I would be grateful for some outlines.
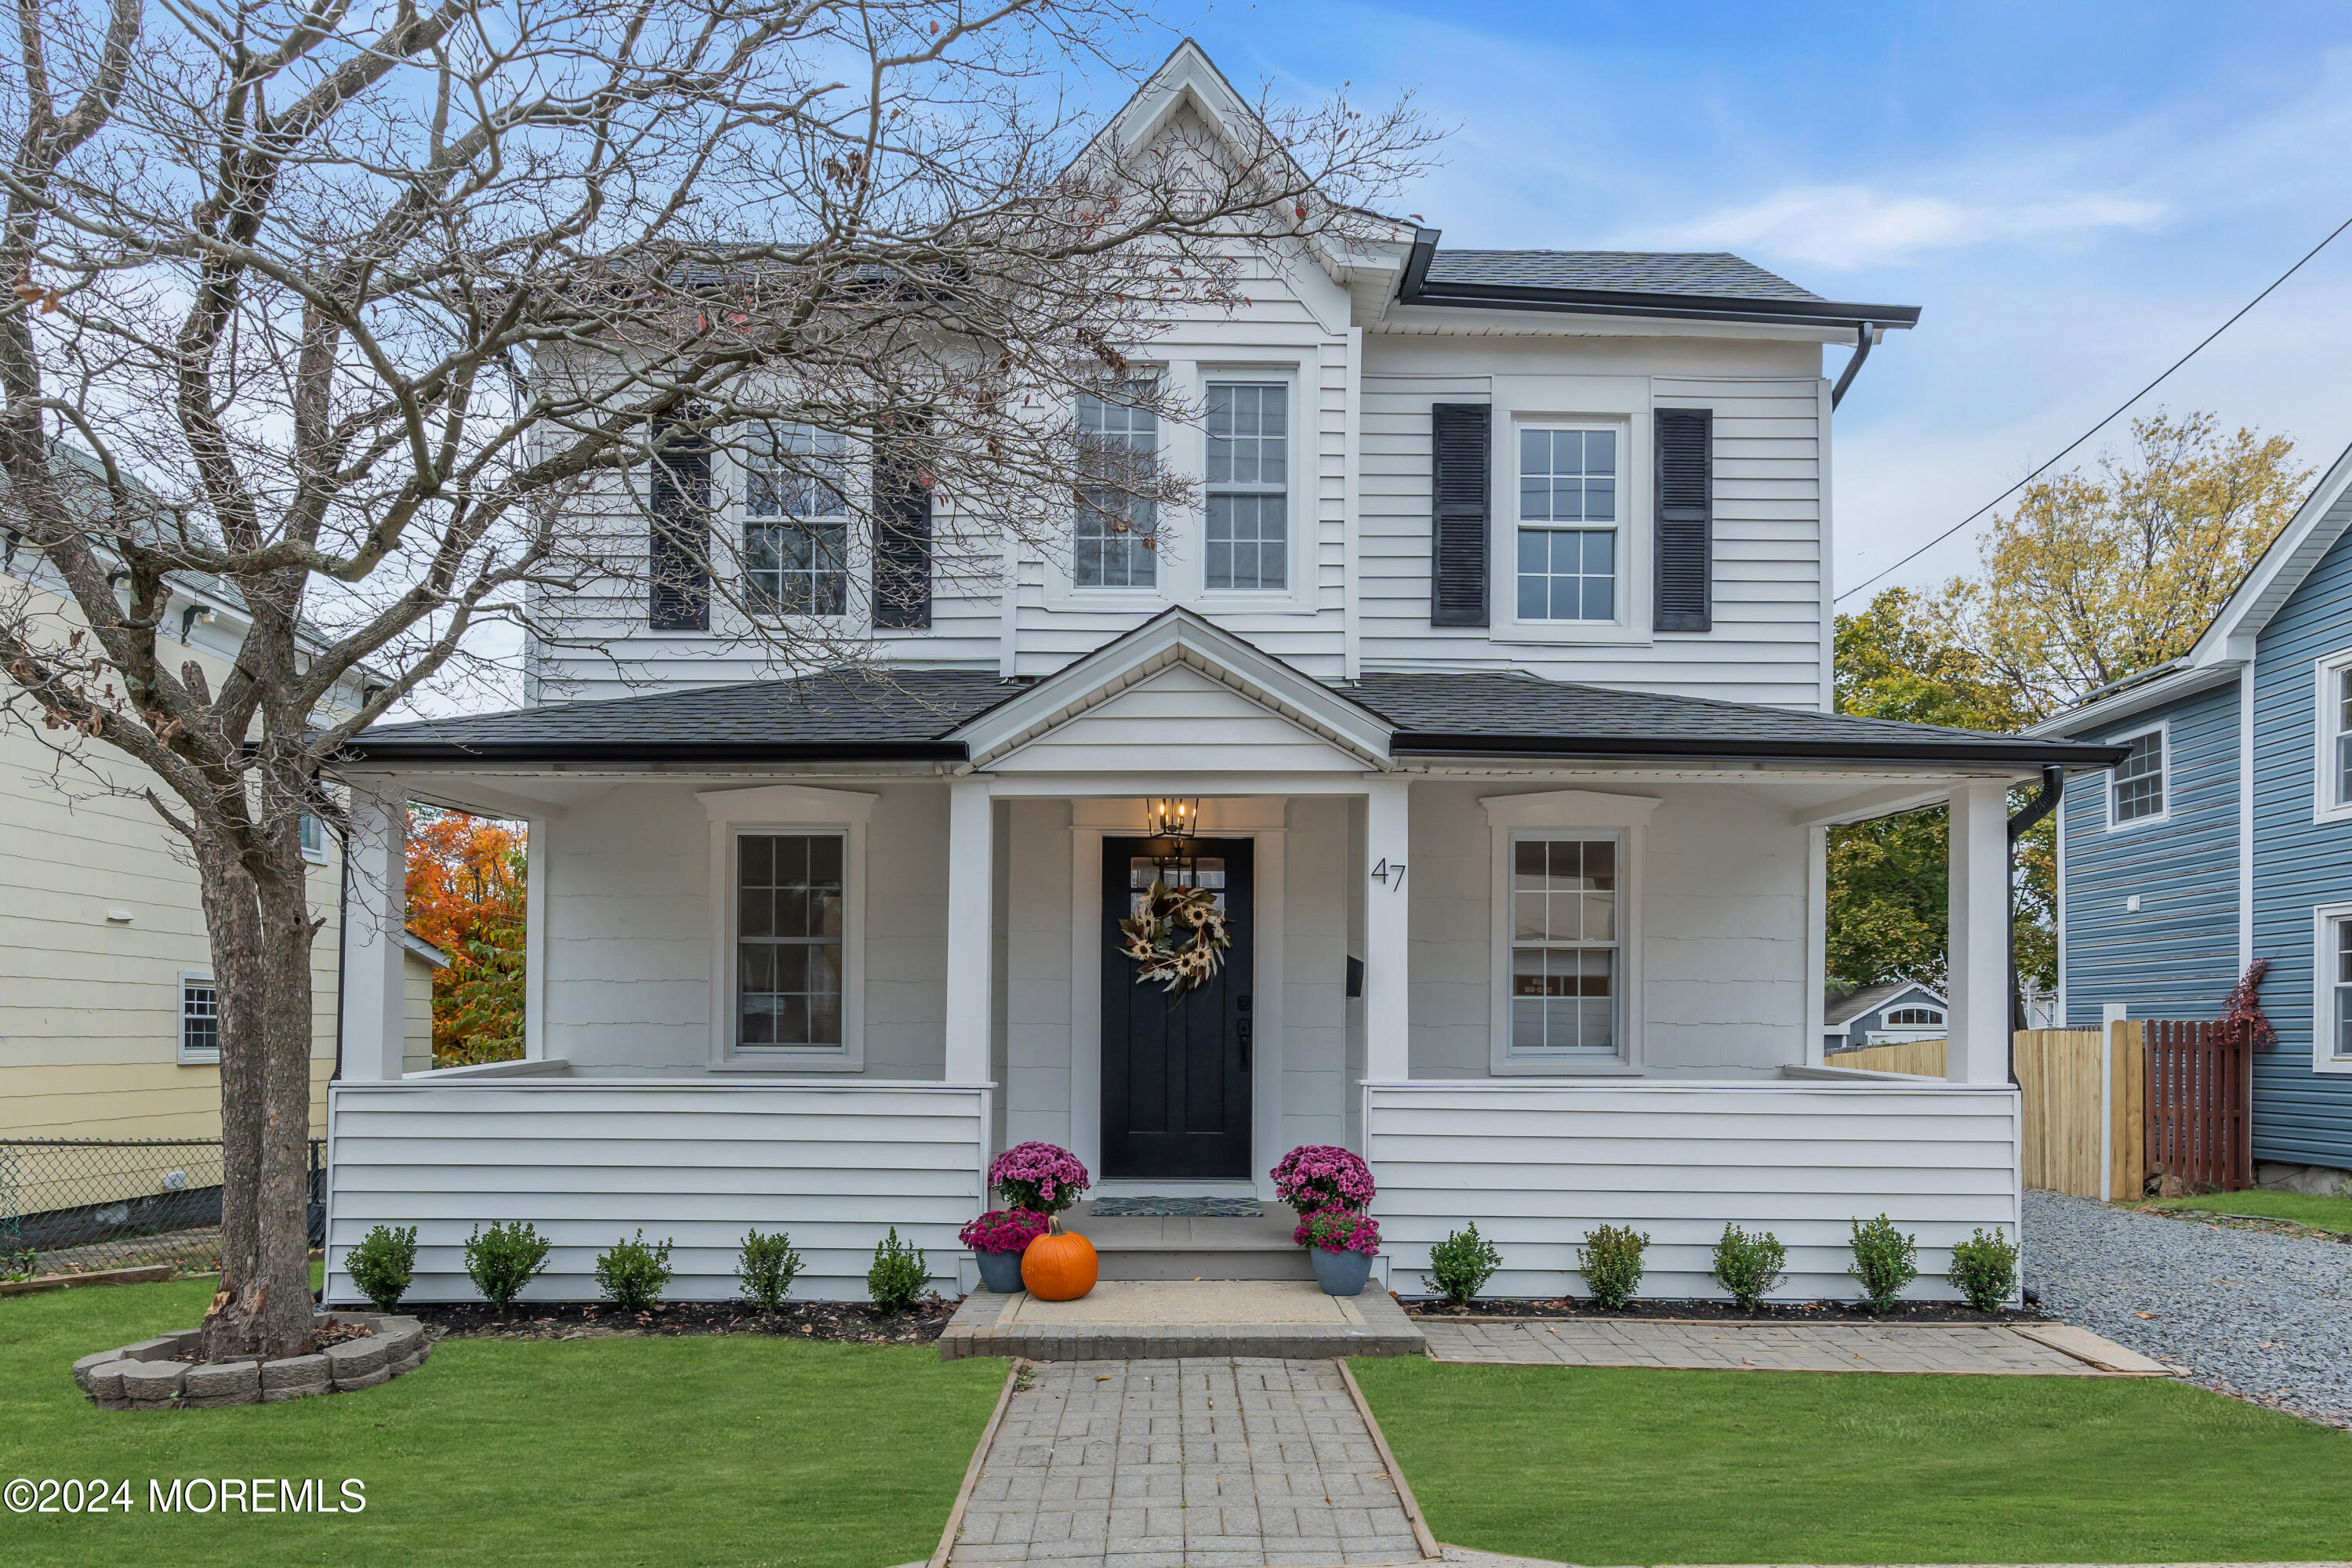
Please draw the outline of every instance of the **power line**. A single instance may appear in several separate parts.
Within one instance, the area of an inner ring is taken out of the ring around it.
[[[2352,228],[2352,217],[2347,217],[2285,271],[2172,364],[2037,468],[1959,521],[1872,577],[1835,596],[1832,603],[1838,603],[1886,577],[1965,528],[2048,470],[2156,388],[2263,300],[2348,228]]]

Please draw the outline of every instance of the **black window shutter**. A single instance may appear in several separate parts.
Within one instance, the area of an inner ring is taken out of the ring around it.
[[[700,437],[673,440],[666,451],[659,448],[664,427],[656,426],[649,490],[650,536],[647,615],[649,629],[659,631],[707,631],[709,626],[709,520],[711,460],[709,442]]]
[[[1431,625],[1444,626],[1484,627],[1489,625],[1489,581],[1491,408],[1486,404],[1434,404],[1432,409],[1433,496]]]
[[[1712,410],[1661,407],[1654,412],[1655,487],[1657,509],[1654,628],[1663,632],[1706,632],[1712,626]]]
[[[887,629],[923,629],[931,626],[932,490],[908,444],[883,438],[876,443],[873,468],[875,529],[872,595],[874,626]]]

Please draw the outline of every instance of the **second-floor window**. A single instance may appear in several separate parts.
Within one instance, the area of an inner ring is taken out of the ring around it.
[[[1524,427],[1519,431],[1517,574],[1517,618],[1522,621],[1612,622],[1618,618],[1617,576],[1620,559],[1619,439],[1614,429]]]
[[[2334,668],[2332,700],[2326,710],[2332,721],[2330,727],[2329,760],[2333,773],[2333,804],[2337,806],[2352,806],[2352,663]]]
[[[842,434],[794,425],[752,439],[744,448],[745,485],[743,563],[748,601],[755,611],[780,615],[841,616],[847,611],[849,518],[845,493],[848,443]]]
[[[2160,729],[2129,739],[2129,754],[2112,771],[2110,787],[2110,826],[2163,816],[2166,808],[2165,756],[2165,733]]]
[[[1149,489],[1158,442],[1157,416],[1150,410],[1081,393],[1076,410],[1082,461],[1101,483],[1080,489],[1072,540],[1073,584],[1081,588],[1154,588],[1158,584],[1156,502],[1141,491]]]
[[[1289,447],[1286,382],[1213,381],[1206,385],[1206,500],[1203,584],[1210,592],[1281,590],[1288,588]]]

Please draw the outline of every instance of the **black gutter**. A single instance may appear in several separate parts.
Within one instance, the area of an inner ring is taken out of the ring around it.
[[[339,765],[383,763],[443,763],[530,762],[566,763],[876,761],[964,762],[969,754],[962,742],[876,740],[792,742],[497,742],[468,745],[462,742],[412,741],[349,743],[334,761]]]
[[[1738,297],[1608,289],[1570,289],[1491,283],[1431,282],[1427,278],[1441,230],[1418,229],[1397,289],[1399,303],[1455,308],[1535,310],[1560,313],[1629,315],[1790,325],[1849,324],[1857,328],[1916,326],[1921,307],[1811,300],[1758,300]]]
[[[1873,323],[1865,322],[1856,328],[1857,341],[1854,352],[1832,388],[1832,411],[1837,408],[1865,362],[1878,334]]]
[[[1399,731],[1391,737],[1391,754],[1517,757],[1823,762],[1836,761],[1969,764],[1975,765],[2110,767],[2127,755],[2128,747],[2039,741],[2009,742],[1990,736],[1984,742],[1853,740],[1822,742],[1605,736],[1513,736]]]

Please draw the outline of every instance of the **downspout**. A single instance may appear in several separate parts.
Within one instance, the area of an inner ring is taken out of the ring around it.
[[[2009,1044],[2009,1080],[2013,1088],[2019,1084],[2015,1073],[2015,1034],[2025,1026],[2014,939],[2016,896],[2014,887],[2014,857],[2017,841],[2058,806],[2064,789],[2064,769],[2059,765],[2048,765],[2043,768],[2040,791],[2006,825],[2011,884],[2007,891],[2006,910],[2009,990],[2011,1024]]]
[[[1874,344],[1883,336],[1883,329],[1872,322],[1863,322],[1857,326],[1855,350],[1832,390],[1832,411],[1837,407],[1866,360]]]

